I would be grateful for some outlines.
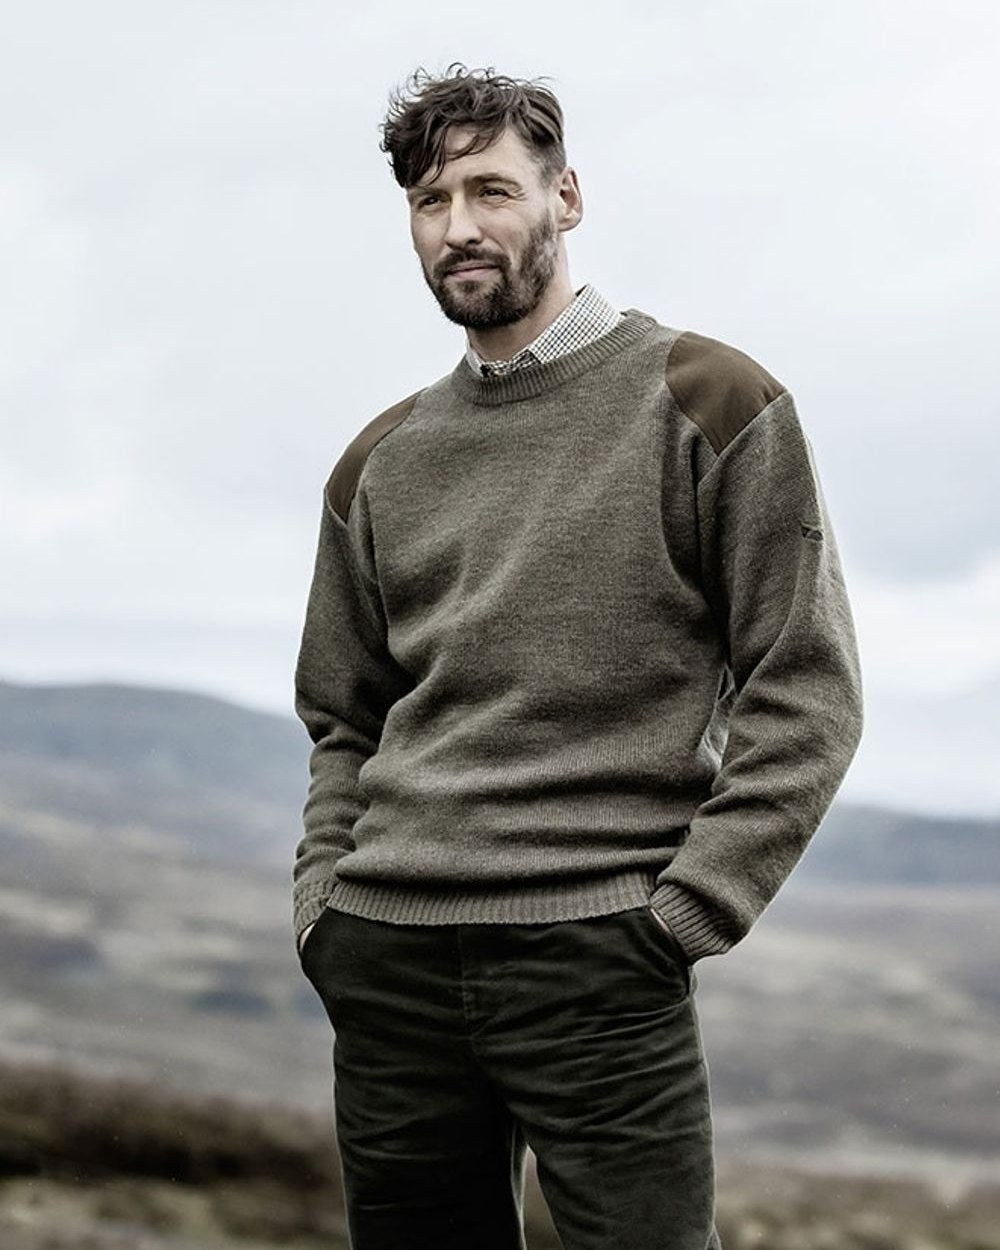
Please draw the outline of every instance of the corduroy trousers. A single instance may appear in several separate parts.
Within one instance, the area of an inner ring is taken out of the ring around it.
[[[522,1250],[522,1171],[527,1143],[536,1155],[539,1182],[565,1250],[716,1250],[713,1153],[707,1074],[693,999],[694,973],[649,908],[642,906],[613,915],[547,924],[394,925],[326,909],[303,946],[302,967],[321,998],[334,1030],[334,1105],[352,1250]]]

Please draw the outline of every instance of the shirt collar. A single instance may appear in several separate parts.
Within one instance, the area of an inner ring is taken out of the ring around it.
[[[526,367],[549,362],[596,341],[618,324],[622,316],[594,287],[588,284],[581,289],[564,311],[529,344],[508,360],[496,361],[482,361],[469,342],[466,352],[466,359],[471,369],[480,377],[505,376]]]

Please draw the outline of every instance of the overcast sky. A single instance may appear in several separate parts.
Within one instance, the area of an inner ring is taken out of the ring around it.
[[[893,0],[678,4],[637,0],[594,6],[375,3],[364,9],[309,0],[33,3],[9,9],[0,39],[0,411],[4,425],[0,461],[0,677],[17,680],[125,680],[197,688],[286,713],[324,481],[343,446],[378,411],[453,367],[463,340],[431,302],[410,249],[403,200],[376,145],[386,94],[418,64],[439,70],[455,59],[522,76],[549,75],[566,109],[568,149],[584,188],[586,219],[569,240],[574,282],[592,281],[616,303],[736,344],[789,385],[817,457],[855,608],[867,683],[868,732],[843,794],[919,809],[1000,812],[1000,543],[998,333],[1000,325],[1000,5]]]

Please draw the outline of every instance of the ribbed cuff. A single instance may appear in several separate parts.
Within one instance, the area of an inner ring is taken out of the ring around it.
[[[314,922],[322,913],[334,887],[332,882],[326,882],[307,891],[295,894],[293,906],[293,927],[296,950],[298,947],[302,933],[308,925]]]
[[[691,963],[705,956],[726,953],[736,942],[722,932],[716,920],[699,902],[696,897],[676,884],[668,883],[657,888],[651,895],[650,904],[668,925]]]

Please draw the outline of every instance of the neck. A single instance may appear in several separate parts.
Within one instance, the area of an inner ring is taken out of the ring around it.
[[[533,341],[567,308],[574,298],[574,292],[566,268],[560,268],[545,292],[538,306],[523,319],[511,325],[484,330],[468,330],[468,340],[480,359],[492,361],[508,360]]]

